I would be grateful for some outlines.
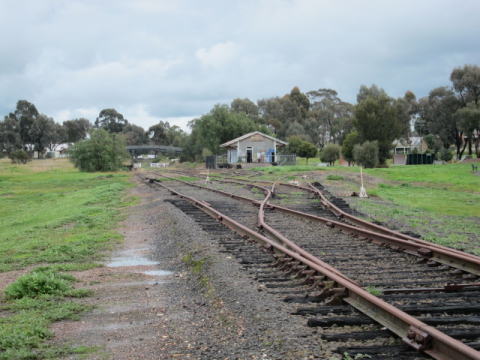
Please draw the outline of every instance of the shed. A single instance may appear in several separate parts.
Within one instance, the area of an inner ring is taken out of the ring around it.
[[[271,163],[277,161],[277,149],[288,145],[288,143],[258,131],[256,131],[244,135],[229,141],[219,146],[227,150],[227,162],[231,164],[238,163]]]
[[[394,154],[407,154],[415,149],[421,153],[425,152],[428,148],[426,143],[422,137],[413,136],[406,139],[399,139],[395,140],[393,144],[395,149]]]

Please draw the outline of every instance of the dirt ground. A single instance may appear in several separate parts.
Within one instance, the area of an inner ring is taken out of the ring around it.
[[[82,301],[95,306],[93,310],[83,315],[80,321],[62,321],[54,324],[55,343],[94,347],[91,354],[71,355],[68,359],[280,359],[323,359],[332,357],[329,351],[318,339],[314,344],[309,337],[315,336],[316,330],[306,326],[304,318],[290,315],[292,308],[273,295],[262,291],[259,286],[234,259],[219,250],[209,234],[205,233],[192,219],[164,199],[173,197],[165,191],[159,191],[140,183],[130,193],[140,198],[140,204],[129,208],[122,229],[125,240],[103,267],[73,274],[82,281],[77,286],[94,290],[94,295]],[[182,261],[185,254],[192,254],[197,258],[208,259],[208,267],[202,277],[202,282],[208,281],[207,289]]]

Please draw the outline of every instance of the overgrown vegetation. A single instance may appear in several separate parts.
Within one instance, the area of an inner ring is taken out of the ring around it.
[[[71,160],[78,169],[91,172],[96,171],[116,171],[120,169],[123,163],[129,156],[126,150],[126,144],[123,137],[110,133],[102,129],[92,131],[90,138],[76,143],[69,151]]]

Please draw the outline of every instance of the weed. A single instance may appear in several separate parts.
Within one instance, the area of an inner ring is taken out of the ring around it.
[[[343,176],[335,175],[329,175],[325,178],[328,180],[338,181],[339,180],[344,180],[344,177]]]
[[[367,286],[366,288],[365,286],[365,290],[371,294],[375,296],[379,296],[383,294],[382,289],[371,286]]]
[[[14,282],[8,285],[5,290],[6,299],[19,299],[27,297],[34,298],[43,295],[63,295],[72,289],[70,277],[62,275],[61,274],[49,271],[43,271],[39,272],[34,272],[21,276]]]
[[[201,273],[203,271],[205,263],[207,262],[207,258],[198,259],[198,260],[194,259],[193,255],[192,253],[188,253],[182,257],[182,263],[183,261],[186,265],[190,267],[192,272],[197,275]]]

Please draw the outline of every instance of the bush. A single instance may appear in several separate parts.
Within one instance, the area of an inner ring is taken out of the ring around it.
[[[92,132],[90,139],[83,140],[75,144],[73,148],[69,151],[70,155],[70,159],[74,164],[78,168],[82,171],[115,171],[120,169],[124,160],[126,160],[129,156],[126,150],[126,144],[122,135],[115,134],[111,134],[101,128]]]
[[[63,295],[72,289],[71,283],[72,277],[54,272],[50,271],[42,272],[34,272],[21,276],[17,280],[6,287],[5,291],[5,295],[8,299],[33,298],[43,295]]]
[[[17,150],[15,151],[14,151],[9,154],[9,158],[10,158],[12,163],[17,164],[25,164],[29,161],[31,161],[31,159],[28,153],[24,150]]]
[[[440,159],[447,162],[451,160],[452,160],[453,156],[449,149],[443,148],[440,151]]]
[[[320,156],[320,160],[323,162],[327,162],[331,165],[333,165],[336,160],[339,159],[340,155],[340,146],[335,144],[327,144],[322,151]]]
[[[360,145],[358,144],[354,146],[353,155],[354,153],[354,159],[356,163],[361,165],[366,168],[373,168],[379,165],[379,150],[377,141],[367,141]]]
[[[360,139],[358,133],[359,132],[354,131],[350,133],[349,133],[344,140],[342,146],[342,152],[343,156],[348,163],[349,165],[353,162],[354,162],[353,150],[355,145],[359,143]]]
[[[309,142],[305,141],[303,141],[300,146],[297,153],[300,157],[305,157],[306,159],[307,165],[308,163],[308,159],[316,156],[318,151],[317,147],[313,144]]]

